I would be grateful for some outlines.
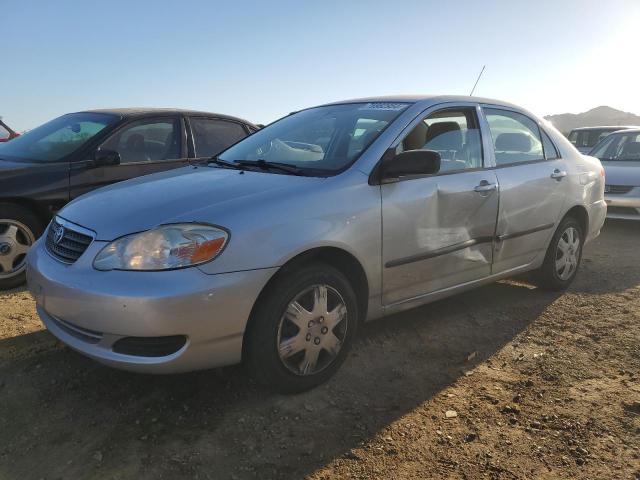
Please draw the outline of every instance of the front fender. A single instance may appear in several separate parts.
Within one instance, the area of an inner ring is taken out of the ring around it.
[[[367,277],[371,295],[379,294],[381,284],[381,206],[379,187],[368,185],[366,176],[360,172],[354,172],[348,175],[331,178],[317,189],[274,199],[268,204],[253,208],[232,209],[222,218],[216,215],[219,224],[225,226],[231,232],[229,242],[223,253],[212,262],[199,266],[200,270],[208,274],[215,274],[246,270],[280,267],[295,257],[310,250],[325,247],[337,248],[347,252],[359,261]]]

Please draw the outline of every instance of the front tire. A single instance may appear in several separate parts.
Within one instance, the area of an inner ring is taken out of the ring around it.
[[[567,289],[574,279],[581,261],[584,236],[581,224],[574,217],[566,217],[559,225],[548,247],[543,265],[534,274],[535,282],[540,288],[551,291],[563,291]]]
[[[21,206],[8,203],[0,203],[0,291],[20,286],[25,282],[26,256],[29,249],[42,233],[44,229],[42,222],[32,211]]]
[[[346,277],[336,269],[328,265],[318,263],[305,266],[291,272],[282,271],[275,281],[261,297],[256,306],[248,328],[245,349],[245,361],[251,372],[259,382],[284,393],[295,393],[308,390],[328,380],[338,369],[346,357],[357,331],[359,314],[356,294]]]

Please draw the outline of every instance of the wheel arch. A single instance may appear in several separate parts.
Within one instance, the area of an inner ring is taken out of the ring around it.
[[[35,214],[45,227],[48,224],[52,217],[52,214],[47,206],[43,205],[43,204],[36,201],[25,198],[16,198],[11,197],[7,198],[0,198],[0,205],[4,204],[8,204],[18,206],[29,210]]]
[[[580,224],[583,230],[583,234],[586,239],[589,231],[589,217],[587,209],[582,205],[575,205],[568,210],[563,217],[562,221],[563,220],[568,217],[575,218]]]
[[[287,261],[269,280],[263,287],[254,303],[245,331],[242,347],[242,357],[245,358],[246,353],[247,337],[246,333],[255,317],[254,312],[270,289],[273,284],[289,272],[308,264],[319,262],[329,265],[341,272],[349,281],[353,287],[357,297],[359,312],[359,321],[363,322],[367,315],[369,292],[369,283],[364,268],[358,259],[351,253],[338,247],[327,246],[323,247],[316,247],[298,254]]]

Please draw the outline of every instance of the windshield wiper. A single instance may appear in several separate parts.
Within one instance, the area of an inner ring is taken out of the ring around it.
[[[252,166],[260,168],[264,170],[277,170],[293,175],[303,175],[303,171],[300,168],[284,163],[267,161],[262,159],[256,160],[240,160],[234,163],[245,166]]]
[[[239,170],[247,170],[243,166],[235,162],[231,162],[220,159],[216,156],[212,156],[207,162],[207,164],[211,164],[212,163],[216,165],[228,168]]]

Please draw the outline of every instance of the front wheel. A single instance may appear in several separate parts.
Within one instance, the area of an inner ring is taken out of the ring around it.
[[[27,209],[17,205],[0,203],[0,291],[16,287],[24,283],[25,279],[26,257],[28,250],[42,233],[43,229],[42,222],[34,213]]]
[[[575,277],[581,261],[584,236],[580,223],[571,216],[563,220],[556,231],[548,248],[543,265],[534,274],[536,284],[541,288],[553,291],[561,291],[567,289]]]
[[[283,273],[264,294],[256,307],[248,329],[245,348],[246,362],[253,375],[262,383],[279,391],[291,393],[308,390],[328,380],[337,370],[345,358],[355,336],[358,324],[358,303],[353,288],[343,274],[329,265],[316,264],[303,267],[290,273]]]

